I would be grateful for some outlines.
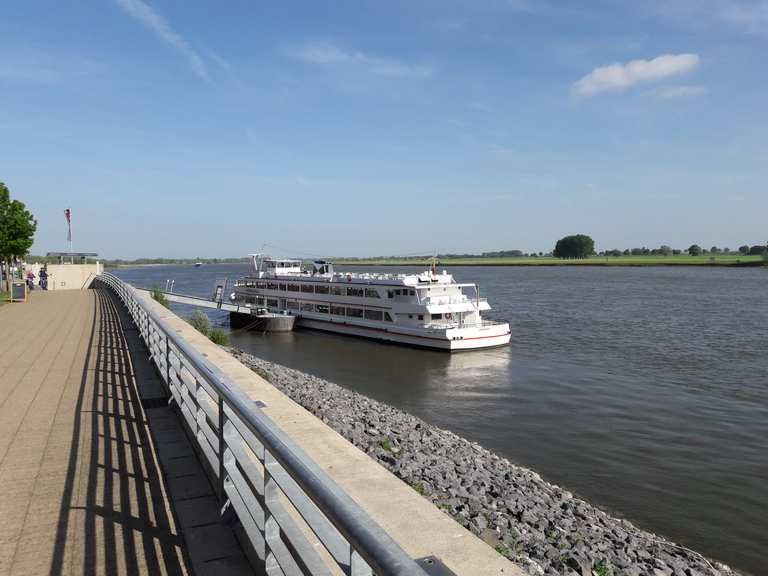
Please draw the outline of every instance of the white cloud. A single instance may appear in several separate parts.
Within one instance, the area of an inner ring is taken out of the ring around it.
[[[692,86],[683,85],[679,86],[674,86],[662,87],[653,92],[656,98],[661,100],[680,99],[700,97],[707,93],[707,89],[702,86]]]
[[[625,64],[615,63],[607,66],[596,68],[573,85],[573,90],[577,95],[587,97],[602,92],[623,90],[639,83],[648,82],[684,73],[698,66],[699,56],[695,54],[666,54],[650,60],[636,59]]]
[[[207,81],[209,80],[207,69],[202,59],[183,37],[173,30],[163,17],[142,0],[114,0],[118,5],[128,14],[149,28],[162,40],[178,51],[187,61],[192,69],[198,76]]]
[[[377,75],[395,77],[403,77],[408,76],[425,77],[431,74],[430,68],[424,66],[408,64],[398,60],[372,56],[359,51],[344,50],[333,43],[325,41],[315,41],[313,42],[306,42],[292,49],[290,53],[293,57],[312,64],[324,66],[343,66],[360,68]]]

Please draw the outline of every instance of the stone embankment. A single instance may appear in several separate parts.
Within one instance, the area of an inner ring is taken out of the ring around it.
[[[727,566],[706,559],[701,555],[639,528],[625,520],[615,518],[558,486],[545,481],[537,474],[450,432],[428,424],[416,417],[317,377],[273,363],[235,349],[230,350],[240,361],[270,381],[280,390],[335,430],[467,528],[534,575],[605,576],[726,576],[734,574]]]

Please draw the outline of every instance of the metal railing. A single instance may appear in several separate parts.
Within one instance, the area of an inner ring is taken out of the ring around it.
[[[223,514],[234,511],[263,569],[269,575],[326,575],[342,573],[351,576],[387,575],[408,576],[426,576],[426,572],[364,511],[347,495],[233,382],[173,329],[137,295],[135,289],[112,274],[104,273],[98,278],[122,300],[148,348],[151,356],[199,449],[217,487]]]

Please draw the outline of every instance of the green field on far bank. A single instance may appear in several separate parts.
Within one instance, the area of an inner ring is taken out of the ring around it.
[[[768,263],[760,256],[733,254],[705,254],[698,256],[684,255],[612,256],[596,256],[580,259],[560,259],[548,256],[514,257],[497,258],[493,257],[459,258],[438,258],[438,266],[676,266],[757,266]],[[338,265],[391,266],[400,266],[413,265],[430,266],[432,261],[428,258],[372,258],[368,259],[337,259],[333,262]]]

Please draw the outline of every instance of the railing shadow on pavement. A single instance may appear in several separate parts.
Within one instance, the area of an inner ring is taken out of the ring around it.
[[[52,576],[68,573],[186,574],[180,536],[172,529],[160,477],[154,462],[145,421],[134,380],[134,366],[146,358],[132,358],[125,339],[116,299],[108,290],[94,290],[94,317],[76,404],[75,419],[65,485],[61,503],[52,563],[48,574]]]

